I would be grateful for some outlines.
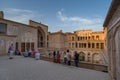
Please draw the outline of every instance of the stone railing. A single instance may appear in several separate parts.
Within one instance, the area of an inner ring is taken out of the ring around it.
[[[94,64],[83,62],[80,61],[79,63],[79,67],[82,68],[90,69],[104,72],[108,72],[108,66],[99,64]],[[45,57],[47,56],[41,56],[41,60],[43,60],[53,62],[53,58]],[[74,61],[72,59],[71,64],[73,66],[75,66]],[[63,61],[64,60],[61,60],[61,64],[64,64]]]

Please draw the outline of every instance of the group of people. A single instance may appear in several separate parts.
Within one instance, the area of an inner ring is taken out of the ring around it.
[[[53,54],[53,61],[57,63],[60,63],[60,56],[61,56],[59,51],[54,51]]]
[[[31,50],[31,48],[28,52],[27,49],[25,52],[21,53],[19,49],[14,50],[16,49],[14,47],[12,43],[9,47],[8,51],[9,55],[9,59],[13,59],[13,55],[15,54],[16,55],[23,55],[25,57],[32,57],[36,59],[37,60],[41,59],[40,58],[40,54],[37,50],[35,51],[36,50]]]
[[[23,51],[23,54],[21,54],[21,53],[17,48],[15,51],[13,44],[11,44],[8,51],[9,53],[9,59],[12,59],[15,52],[16,55],[24,55],[22,56],[27,57],[32,57],[36,59],[37,60],[41,59],[40,58],[40,53],[38,51],[32,50],[27,51],[27,49],[24,53]],[[72,56],[69,50],[67,50],[64,54],[63,60],[64,64],[66,64],[70,66],[71,65],[72,57]],[[56,63],[60,63],[61,61],[61,53],[58,51],[53,51],[53,61]],[[78,55],[77,51],[74,52],[74,58],[73,56],[74,62],[76,67],[78,67],[79,61],[79,53]]]
[[[78,67],[79,61],[79,55],[76,50],[74,53],[74,54],[73,58],[72,55],[70,51],[68,49],[65,53],[64,51],[63,61],[65,65],[66,64],[70,66],[71,64],[72,59],[74,59],[75,66]],[[58,63],[60,63],[61,59],[61,53],[58,51],[53,51],[53,62]]]
[[[72,56],[69,50],[68,49],[66,53],[64,53],[64,59],[63,57],[64,61],[63,59],[64,63],[65,64],[71,65]]]
[[[37,51],[33,50],[30,49],[29,51],[25,50],[27,51],[23,52],[23,56],[26,57],[31,57],[36,59],[37,60],[41,59],[40,58],[40,53],[36,50]]]

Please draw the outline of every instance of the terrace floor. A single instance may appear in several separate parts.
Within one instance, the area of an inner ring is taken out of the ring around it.
[[[51,62],[40,60],[36,60],[33,58],[26,58],[22,56],[14,56],[14,59],[8,59],[8,56],[0,56],[0,80],[110,80],[109,77],[108,73],[106,73],[99,71],[91,70],[87,69],[79,68],[73,66],[69,66],[61,64],[59,64]]]

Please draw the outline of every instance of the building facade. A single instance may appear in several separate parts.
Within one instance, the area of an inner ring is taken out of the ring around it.
[[[29,20],[29,25],[17,22],[10,20],[4,19],[4,14],[1,10],[0,12],[0,55],[4,55],[7,54],[8,50],[10,44],[13,43],[15,47],[15,49],[19,49],[22,53],[23,52],[27,50],[31,50],[29,49],[34,50],[32,49],[37,50],[42,50],[46,48],[47,46],[47,38],[48,26],[45,25],[31,20]]]
[[[64,33],[61,31],[56,32],[52,33],[50,33],[48,38],[49,44],[48,48],[51,50],[55,50],[66,51],[68,49],[72,52],[70,53],[74,53],[74,51],[77,51],[80,55],[80,60],[83,61],[91,63],[103,63],[103,60],[101,54],[100,54],[103,49],[104,51],[104,48],[106,44],[105,42],[106,42],[105,40],[106,30],[94,32],[91,30],[77,30],[79,31],[74,31],[74,33],[70,33],[68,32]]]
[[[108,48],[109,63],[109,71],[111,78],[111,80],[120,80],[120,0],[112,0],[111,6],[110,7],[106,18],[103,26],[106,27],[107,27],[107,41],[108,43],[107,42],[108,47],[107,50]]]
[[[58,50],[62,51],[66,50],[65,39],[66,41],[66,35],[61,31],[57,31],[59,32],[49,33],[48,36],[48,51]]]

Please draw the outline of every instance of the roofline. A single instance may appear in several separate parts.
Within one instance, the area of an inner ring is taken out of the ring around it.
[[[55,32],[51,33],[48,34],[52,35],[57,34],[61,34],[65,35],[65,33],[58,32]]]
[[[46,27],[48,27],[48,25],[43,24],[32,20],[28,20],[31,21],[35,23],[40,24]]]
[[[77,30],[73,32],[85,31],[92,31],[92,29],[86,29],[84,30]]]
[[[31,27],[37,29],[36,27],[29,25],[18,22],[6,19],[4,19],[0,18],[2,20],[3,20],[16,23],[19,24],[29,27]]]
[[[103,25],[105,27],[107,27],[109,22],[116,10],[120,3],[120,1],[118,0],[112,0],[112,2],[109,9],[106,17]]]
[[[103,33],[105,31],[100,31],[96,32],[92,32],[92,34],[96,33],[94,34],[99,33]]]

